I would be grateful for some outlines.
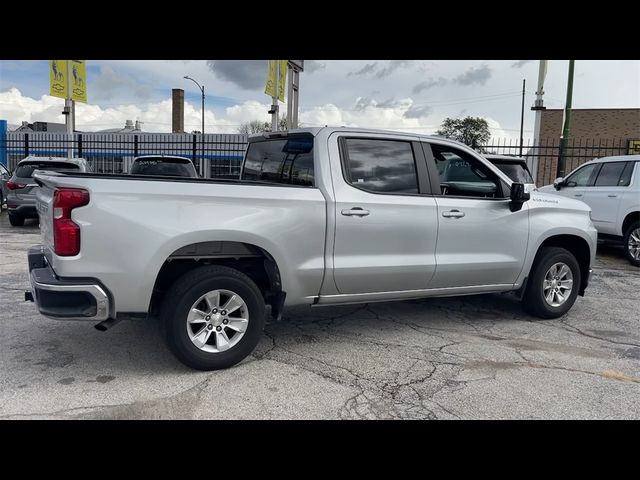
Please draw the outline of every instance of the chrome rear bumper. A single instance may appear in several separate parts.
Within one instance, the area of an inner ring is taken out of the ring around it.
[[[82,320],[101,321],[109,318],[110,310],[110,298],[105,288],[94,279],[69,279],[59,278],[48,263],[42,246],[38,245],[30,248],[28,256],[32,297],[35,302],[40,313],[45,316],[50,318],[68,320]]]

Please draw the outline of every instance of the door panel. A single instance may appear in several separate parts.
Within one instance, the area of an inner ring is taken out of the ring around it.
[[[353,192],[336,192],[336,230],[334,252],[334,278],[339,292],[347,294],[420,289],[427,288],[435,270],[435,253],[437,234],[436,204],[433,197],[383,195],[368,193],[351,187]],[[356,207],[369,211],[367,216],[344,216],[341,211],[351,211]]]
[[[623,172],[628,162],[605,162],[599,171],[593,186],[588,187],[583,200],[592,208],[592,220],[597,230],[601,233],[616,235],[621,233],[616,231],[616,222],[622,196],[628,190],[628,186],[620,186],[629,184],[629,178],[624,178]]]
[[[440,194],[435,197],[438,214],[438,236],[436,254],[436,272],[430,288],[466,287],[488,285],[513,284],[522,270],[528,241],[529,223],[528,207],[525,203],[519,211],[511,212],[507,189],[509,188],[497,175],[484,159],[479,158],[475,152],[455,146],[435,142],[423,145],[432,153],[427,156],[433,166],[431,170],[438,179]]]
[[[434,197],[418,194],[417,181],[417,170],[409,166],[416,156],[424,162],[421,156],[414,152],[413,137],[371,136],[359,136],[349,147],[346,138],[350,136],[344,133],[340,151],[332,149],[331,165],[335,198],[335,231],[332,274],[339,294],[351,294],[423,289],[428,288],[435,271],[435,253],[437,234],[437,207]],[[349,167],[343,171],[340,157],[350,158]],[[352,154],[345,153],[349,148]]]
[[[431,287],[436,288],[497,284],[510,284],[515,282],[522,268],[527,247],[529,226],[528,208],[526,202],[520,211],[510,212],[508,200],[471,199],[441,196],[436,199],[437,204],[439,228],[436,256],[437,268]],[[453,217],[451,212],[465,215]]]

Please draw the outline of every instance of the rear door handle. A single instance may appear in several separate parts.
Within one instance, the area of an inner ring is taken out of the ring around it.
[[[455,209],[448,211],[442,212],[442,216],[444,217],[451,218],[461,218],[465,216],[465,213]]]
[[[358,216],[362,217],[366,216],[370,214],[369,210],[363,209],[360,207],[354,207],[350,209],[343,209],[341,212],[342,215],[347,216]]]
[[[584,195],[581,193],[577,193],[573,195],[576,197],[580,197]]]
[[[618,196],[614,194],[609,194],[608,197],[611,198],[615,198]]]

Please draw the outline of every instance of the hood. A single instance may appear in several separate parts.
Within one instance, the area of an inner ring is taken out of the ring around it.
[[[553,194],[557,192],[558,192],[553,185],[554,184],[549,184],[551,185],[547,185],[540,187],[539,186],[537,190],[540,192],[543,192]]]
[[[547,186],[539,188],[535,191],[531,192],[531,197],[529,201],[530,208],[542,207],[553,208],[559,208],[577,211],[589,212],[591,209],[587,204],[579,200],[574,199],[555,194],[550,193],[546,190]],[[553,185],[551,189],[555,192]]]

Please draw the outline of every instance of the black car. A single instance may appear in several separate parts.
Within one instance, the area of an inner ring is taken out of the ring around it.
[[[509,177],[512,181],[531,185],[535,184],[525,159],[520,157],[491,154],[484,154],[485,158],[500,169],[504,173]]]

